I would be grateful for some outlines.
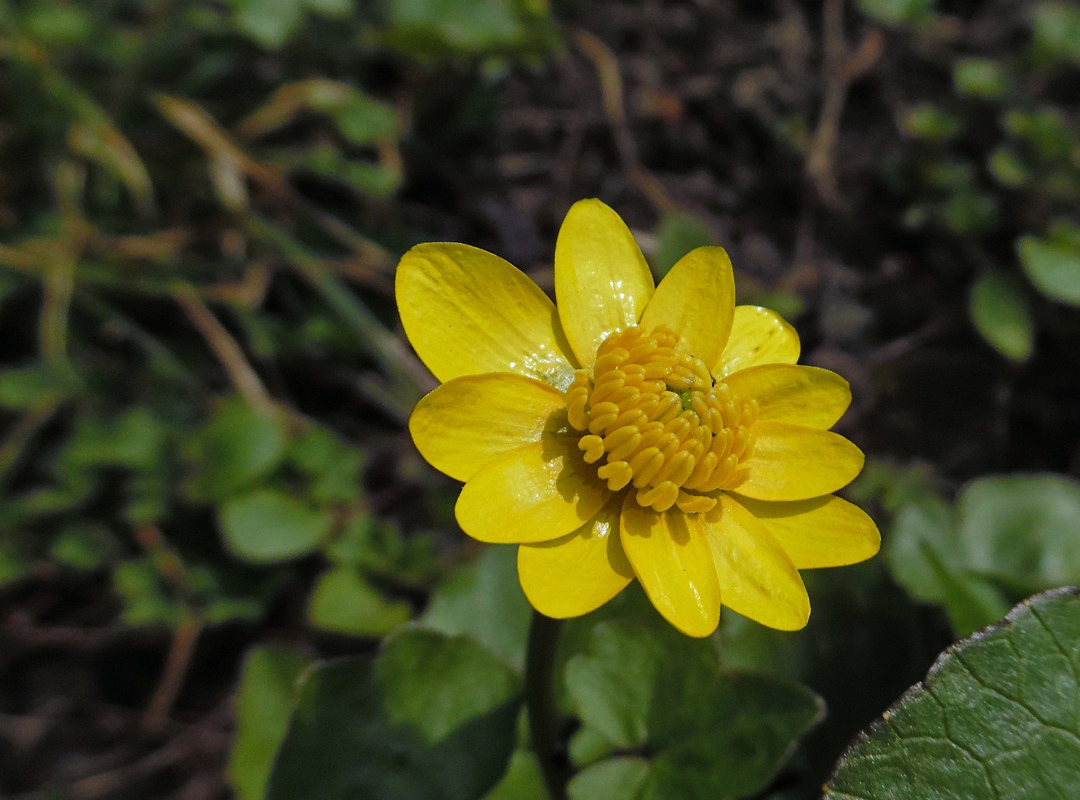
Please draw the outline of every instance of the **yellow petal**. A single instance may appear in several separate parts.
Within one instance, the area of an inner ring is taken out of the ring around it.
[[[756,306],[735,306],[731,330],[723,352],[712,371],[714,375],[722,377],[752,366],[775,363],[792,364],[797,362],[800,352],[800,343],[796,330],[774,311]]]
[[[783,364],[768,364],[739,371],[723,379],[739,398],[754,398],[758,404],[758,420],[786,422],[827,430],[838,421],[850,404],[851,396],[849,384],[842,377],[830,371],[813,367]]]
[[[659,513],[639,506],[633,493],[628,493],[624,501],[620,523],[620,538],[625,552],[638,578],[655,608],[675,627],[687,635],[701,637],[710,635],[718,625],[721,599],[719,586],[701,514],[687,515],[675,510]]]
[[[453,379],[436,388],[418,403],[409,420],[409,428],[419,453],[435,468],[458,480],[467,481],[481,468],[500,454],[540,439],[545,430],[551,432],[566,423],[564,394],[530,378],[509,373],[490,373]]]
[[[659,325],[665,325],[679,335],[688,351],[710,365],[715,364],[724,349],[731,327],[734,308],[735,287],[731,263],[727,253],[721,247],[701,247],[690,252],[678,261],[660,283],[642,315],[641,325],[647,332]]]
[[[591,520],[575,532],[556,540],[539,544],[524,544],[519,547],[517,560],[519,579],[523,590],[533,607],[546,616],[560,619],[583,615],[603,605],[629,584],[635,575],[621,546],[618,530],[621,499],[615,497]]]
[[[461,244],[431,243],[415,246],[402,257],[396,274],[396,298],[404,330],[418,355],[441,382],[460,376],[493,372],[514,372],[564,389],[574,377],[569,348],[561,332],[553,304],[529,278],[506,261],[486,251]]]
[[[858,563],[875,555],[880,547],[880,534],[873,520],[855,505],[835,496],[827,496],[810,500],[794,502],[762,502],[740,497],[737,501],[758,518],[787,554],[796,568],[802,569],[840,566]]]
[[[597,199],[577,201],[570,209],[559,231],[555,254],[555,286],[559,319],[580,365],[587,366],[593,364],[597,347],[611,332],[637,324],[654,290],[651,272],[629,229],[614,211]]]
[[[722,495],[718,506],[706,515],[705,525],[725,605],[740,614],[769,627],[781,630],[798,630],[805,626],[810,614],[809,598],[799,573],[783,550],[760,521],[731,497]]]
[[[851,482],[862,469],[864,457],[861,451],[845,438],[834,433],[786,423],[765,421],[752,426],[753,442],[751,454],[733,474],[733,481],[724,487],[753,499],[783,501],[803,500],[830,494]]]
[[[458,522],[465,534],[481,541],[496,543],[531,543],[556,539],[578,529],[598,512],[611,495],[605,484],[596,477],[595,468],[584,462],[575,437],[561,436],[546,436],[540,441],[523,446],[503,454],[480,469],[464,486],[454,509]]]

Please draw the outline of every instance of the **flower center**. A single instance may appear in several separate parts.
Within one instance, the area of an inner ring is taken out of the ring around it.
[[[706,494],[724,488],[753,446],[750,428],[757,416],[756,400],[739,401],[723,381],[714,380],[702,360],[678,348],[678,336],[663,325],[647,334],[636,326],[609,335],[599,347],[593,369],[578,369],[565,397],[570,425],[583,433],[578,442],[587,463],[601,463],[596,472],[614,492],[633,484],[639,505],[663,512],[675,505],[686,513],[704,512],[716,505],[716,497]]]

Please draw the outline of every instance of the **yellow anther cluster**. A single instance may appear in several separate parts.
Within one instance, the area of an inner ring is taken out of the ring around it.
[[[755,400],[738,400],[724,382],[714,381],[703,361],[679,349],[677,335],[662,325],[649,334],[636,327],[611,334],[599,347],[593,369],[578,369],[565,397],[570,424],[583,434],[578,442],[587,463],[602,462],[596,473],[615,492],[632,484],[639,504],[662,512],[676,505],[686,514],[711,510],[717,500],[707,494],[723,488],[752,448],[751,427],[758,413]]]

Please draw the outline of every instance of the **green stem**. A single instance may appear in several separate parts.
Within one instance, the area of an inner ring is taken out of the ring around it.
[[[567,800],[566,786],[570,775],[569,763],[560,738],[560,721],[557,704],[555,680],[555,664],[562,621],[547,617],[534,610],[529,630],[525,674],[526,705],[528,712],[532,745],[540,766],[551,800]]]

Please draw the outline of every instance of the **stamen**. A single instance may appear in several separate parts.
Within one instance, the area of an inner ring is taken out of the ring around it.
[[[752,428],[759,412],[754,398],[738,398],[724,382],[714,382],[705,363],[680,348],[678,335],[662,325],[648,334],[636,327],[613,333],[601,343],[593,370],[577,370],[565,397],[569,423],[582,434],[578,443],[586,463],[598,463],[597,474],[615,492],[633,484],[637,503],[660,512],[676,506],[684,513],[702,513],[715,507],[716,498],[707,494],[726,487],[746,473],[740,466],[753,449]]]

